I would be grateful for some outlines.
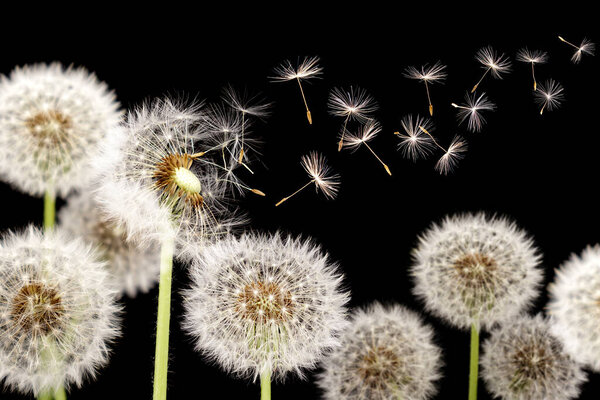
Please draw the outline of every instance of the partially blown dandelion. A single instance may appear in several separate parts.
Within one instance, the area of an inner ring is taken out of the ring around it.
[[[404,74],[405,77],[412,79],[423,81],[425,85],[429,107],[429,112],[432,117],[433,114],[433,107],[430,96],[429,87],[428,85],[437,82],[443,82],[446,78],[447,74],[445,72],[446,66],[441,64],[439,61],[432,66],[425,65],[418,69],[412,66],[407,68]]]
[[[572,62],[576,64],[580,62],[582,55],[585,54],[593,56],[595,52],[595,44],[586,38],[584,38],[579,46],[575,45],[567,40],[565,40],[562,36],[558,36],[559,40],[567,44],[572,47],[576,50],[571,59]]]
[[[360,309],[352,315],[351,325],[342,336],[341,346],[335,349],[324,361],[324,372],[320,375],[318,383],[324,392],[324,399],[337,400],[404,399],[423,400],[431,398],[436,392],[435,382],[440,378],[441,360],[441,352],[434,342],[432,329],[424,324],[417,314],[401,306],[384,307],[376,303],[365,309]]]
[[[420,158],[425,158],[431,154],[436,145],[436,143],[430,132],[433,132],[434,128],[433,122],[429,119],[418,116],[408,115],[401,120],[402,130],[393,133],[400,138],[400,142],[397,148],[402,152],[404,156],[416,161]],[[442,148],[444,152],[446,150]]]
[[[338,152],[342,148],[345,134],[349,120],[354,119],[358,121],[365,121],[371,119],[370,115],[378,109],[378,106],[374,99],[364,90],[360,88],[355,88],[351,86],[349,90],[345,90],[338,88],[333,88],[329,95],[328,104],[329,111],[332,115],[344,118],[341,137],[338,143]]]
[[[260,376],[263,399],[270,399],[270,383],[272,379],[280,379],[289,373],[303,374],[303,369],[314,367],[324,353],[339,344],[340,333],[346,327],[345,306],[349,296],[341,290],[341,276],[320,249],[311,242],[278,235],[263,235],[252,233],[238,238],[230,237],[207,247],[191,269],[192,286],[185,292],[185,328],[196,340],[196,347],[226,370],[239,376],[256,378]]]
[[[548,61],[548,56],[547,52],[542,51],[538,50],[530,50],[527,48],[523,48],[518,51],[516,57],[517,61],[523,62],[531,64],[531,68],[533,83],[534,91],[537,90],[537,83],[535,75],[535,64],[544,64]]]
[[[381,132],[381,127],[378,121],[373,120],[369,120],[365,125],[361,126],[357,132],[346,135],[344,139],[344,146],[346,146],[352,150],[355,151],[364,144],[365,146],[382,165],[388,174],[392,176],[392,174],[389,168],[374,151],[368,143],[368,141],[374,139],[377,134]]]
[[[569,356],[565,353],[562,345],[550,332],[549,322],[540,313],[534,317],[523,316],[509,322],[494,330],[489,338],[483,345],[483,354],[481,359],[482,369],[482,376],[489,391],[496,397],[505,399],[524,400],[566,400],[578,398],[581,384],[586,381],[586,377],[580,366]]]
[[[508,57],[503,54],[499,55],[497,53],[491,46],[487,46],[478,51],[475,58],[481,64],[485,71],[481,78],[474,86],[471,91],[473,94],[488,73],[490,73],[495,79],[501,79],[503,74],[509,72],[511,68],[511,64]]]
[[[295,68],[288,59],[274,70],[275,75],[270,79],[274,82],[283,82],[292,80],[296,80],[299,86],[303,101],[306,108],[306,114],[309,124],[312,124],[312,118],[303,89],[301,81],[304,81],[321,76],[322,68],[318,65],[319,61],[319,57],[305,57],[303,61]]]
[[[97,261],[89,246],[59,230],[45,234],[31,227],[21,234],[8,234],[0,244],[0,340],[0,378],[6,385],[23,393],[32,393],[36,396],[53,396],[65,398],[63,388],[73,385],[81,386],[87,377],[94,377],[98,368],[106,364],[109,356],[109,345],[118,334],[118,307],[115,301],[116,292],[109,283],[108,275],[103,263]]]
[[[541,116],[545,110],[551,111],[557,109],[560,105],[564,98],[564,90],[562,86],[559,82],[554,81],[553,79],[549,79],[544,83],[540,85],[540,90],[535,92],[534,95],[536,101],[541,107],[540,112]]]
[[[331,167],[326,164],[326,158],[320,153],[313,151],[301,158],[301,164],[311,179],[310,181],[290,195],[281,199],[276,205],[277,207],[313,183],[317,192],[321,190],[327,199],[334,199],[337,194],[340,182],[340,176],[332,171]]]
[[[481,93],[478,97],[475,93],[471,95],[468,92],[465,96],[465,104],[450,103],[453,107],[458,108],[458,112],[457,116],[460,124],[461,123],[468,119],[467,129],[472,132],[480,132],[486,121],[481,113],[484,111],[495,111],[495,104],[488,99],[485,93]]]

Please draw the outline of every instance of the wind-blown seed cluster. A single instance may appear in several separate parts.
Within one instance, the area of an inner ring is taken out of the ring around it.
[[[87,191],[69,197],[66,205],[59,212],[59,226],[70,235],[77,237],[94,246],[101,260],[106,262],[106,266],[110,280],[114,284],[118,291],[126,294],[130,297],[135,297],[138,292],[146,292],[156,284],[159,276],[160,260],[160,248],[158,243],[152,242],[143,246],[138,243],[127,240],[126,229],[113,220],[106,217],[93,197]]]
[[[73,190],[87,184],[93,168],[93,156],[97,154],[101,145],[112,136],[120,134],[117,129],[121,116],[118,103],[107,85],[83,68],[64,67],[57,62],[49,65],[43,64],[30,65],[15,69],[9,76],[0,76],[0,175],[18,189],[34,196],[39,196],[48,191],[64,196]]]
[[[415,283],[414,294],[423,300],[427,310],[460,328],[467,329],[473,325],[489,328],[494,324],[506,321],[522,312],[538,294],[538,290],[542,280],[542,271],[539,267],[540,256],[529,237],[513,223],[503,218],[489,217],[482,213],[459,215],[448,217],[439,224],[433,224],[419,239],[419,243],[413,252],[413,264],[410,271]]]
[[[550,297],[548,309],[552,324],[552,331],[563,343],[567,352],[577,361],[591,368],[596,372],[600,372],[600,337],[598,330],[600,319],[600,246],[596,245],[584,250],[581,255],[572,255],[570,259],[561,265],[556,274],[555,282],[549,287]]]
[[[110,342],[118,335],[117,319],[119,308],[115,302],[116,291],[107,283],[109,279],[104,263],[99,262],[89,246],[59,230],[43,234],[34,228],[28,228],[23,234],[7,234],[0,244],[0,336],[0,379],[13,389],[36,395],[43,391],[54,390],[61,386],[81,385],[86,377],[95,375],[97,369],[107,363]]]
[[[269,373],[275,379],[284,377],[285,373],[292,372],[303,375],[302,369],[314,367],[324,352],[339,344],[340,332],[346,327],[345,306],[349,296],[341,289],[342,277],[320,248],[310,241],[281,236],[250,233],[238,238],[231,237],[217,242],[206,248],[191,270],[192,285],[184,294],[186,312],[184,327],[196,340],[196,347],[226,370],[238,375],[252,377]]]
[[[359,309],[353,313],[350,327],[343,333],[341,346],[332,352],[323,362],[324,371],[320,374],[318,383],[324,393],[324,399],[337,400],[402,399],[423,400],[432,398],[436,391],[435,383],[441,376],[441,351],[433,340],[433,330],[422,322],[421,318],[415,313],[401,306],[396,305],[388,307],[375,303],[365,309]]]
[[[483,345],[483,353],[481,358],[482,376],[489,391],[498,398],[518,400],[567,400],[577,398],[580,392],[580,387],[586,380],[586,376],[579,365],[565,352],[561,343],[550,332],[549,322],[540,313],[534,317],[523,316],[509,322],[494,330],[489,338]]]

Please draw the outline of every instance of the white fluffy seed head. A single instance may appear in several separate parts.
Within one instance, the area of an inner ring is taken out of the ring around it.
[[[411,270],[415,285],[413,292],[425,302],[426,309],[459,328],[468,329],[472,326],[489,328],[496,323],[501,323],[517,315],[536,298],[542,279],[542,271],[538,266],[541,257],[530,238],[512,222],[505,218],[489,217],[482,213],[476,214],[465,214],[448,217],[439,224],[433,224],[419,239],[419,244],[413,252],[413,263]]]
[[[482,48],[477,52],[475,57],[478,62],[482,64],[482,68],[488,70],[494,78],[501,79],[503,74],[509,72],[511,69],[511,63],[508,56],[504,54],[497,55],[499,54],[490,46]]]
[[[346,118],[349,120],[354,119],[360,121],[368,120],[373,113],[378,110],[378,105],[371,95],[368,94],[364,89],[351,86],[349,89],[333,88],[329,94],[328,103],[328,108],[331,115]]]
[[[534,92],[534,96],[535,100],[540,107],[541,105],[541,113],[546,110],[551,111],[559,108],[561,104],[565,99],[564,90],[563,86],[558,82],[552,79],[549,79],[544,82],[539,84],[538,90]]]
[[[295,66],[288,60],[285,60],[284,62],[274,69],[274,76],[270,78],[272,82],[283,82],[293,80],[306,80],[319,77],[322,73],[323,69],[319,65],[320,58],[317,55],[312,57],[304,57],[304,59]]]
[[[119,308],[115,302],[116,292],[111,284],[104,264],[97,261],[90,247],[59,230],[43,233],[30,227],[22,234],[8,234],[0,244],[0,340],[0,378],[8,386],[23,393],[32,393],[37,396],[41,392],[54,390],[62,386],[81,385],[87,377],[93,377],[100,366],[106,364],[109,354],[108,344],[118,335],[117,323]]]
[[[422,322],[421,318],[415,313],[401,306],[396,305],[387,307],[374,303],[367,308],[356,310],[351,319],[351,326],[343,333],[341,346],[335,349],[323,362],[324,371],[319,376],[318,384],[324,392],[324,398],[330,400],[409,399],[416,400],[430,399],[436,392],[435,382],[441,377],[441,351],[433,339],[433,330]]]
[[[231,228],[244,222],[228,205],[231,199],[231,179],[227,179],[229,171],[222,165],[221,152],[212,151],[205,155],[211,134],[206,130],[205,115],[201,113],[198,105],[185,106],[168,99],[157,99],[130,112],[126,121],[124,138],[107,147],[101,156],[105,165],[97,196],[108,217],[120,222],[127,229],[129,240],[161,240],[167,235],[175,235],[176,255],[186,258],[194,255],[206,240],[211,240],[228,233]]]
[[[521,49],[517,51],[516,57],[517,61],[529,63],[534,64],[545,64],[548,60],[548,53],[544,51],[538,50],[530,50],[526,47]]]
[[[465,96],[465,103],[459,105],[452,103],[453,106],[458,109],[457,117],[460,123],[462,123],[466,120],[468,120],[467,129],[472,132],[480,132],[486,121],[481,112],[484,111],[494,111],[496,107],[495,104],[488,99],[485,93],[478,95],[475,93],[471,94],[467,93]]]
[[[49,190],[63,197],[72,190],[89,184],[92,168],[92,160],[104,141],[119,133],[118,126],[121,116],[114,94],[92,74],[82,68],[65,68],[59,63],[39,64],[16,68],[8,77],[0,76],[0,175],[18,189],[31,195],[38,196]]]
[[[548,313],[551,318],[551,330],[560,339],[568,353],[577,361],[591,368],[596,372],[600,372],[600,245],[586,248],[580,256],[574,255],[557,270],[555,281],[549,286],[550,298],[548,306]]]
[[[395,133],[401,139],[397,149],[402,152],[403,156],[416,161],[421,158],[426,158],[431,155],[436,146],[431,136],[424,132],[432,133],[435,128],[432,120],[428,118],[423,118],[420,116],[407,115],[401,120],[402,131]]]
[[[341,289],[342,277],[320,248],[310,241],[281,236],[250,233],[239,238],[229,237],[207,247],[191,269],[192,285],[184,294],[186,312],[184,327],[195,338],[197,348],[227,371],[243,377],[255,377],[269,372],[274,379],[283,378],[286,373],[294,372],[302,376],[304,368],[313,368],[325,352],[339,344],[340,332],[347,326],[345,305],[350,295]]]
[[[356,132],[347,132],[344,137],[344,147],[347,147],[354,151],[361,147],[362,144],[366,143],[375,138],[377,134],[381,132],[382,128],[379,122],[370,118],[365,124],[360,126]]]
[[[486,384],[487,389],[497,398],[520,400],[566,400],[578,398],[580,391],[580,387],[586,380],[586,376],[579,365],[565,352],[561,343],[550,332],[549,322],[540,313],[536,317],[522,316],[506,323],[492,332],[490,337],[485,341],[481,358],[482,376]]]
[[[457,135],[453,139],[445,152],[436,163],[435,168],[436,171],[443,175],[447,175],[453,171],[457,166],[459,161],[464,158],[464,154],[468,148],[467,143],[462,137]]]
[[[442,82],[446,79],[447,75],[445,71],[446,67],[438,60],[435,64],[431,65],[425,65],[420,67],[420,69],[413,66],[406,68],[403,75],[408,78],[422,81],[430,83],[438,82]]]
[[[327,199],[334,199],[337,195],[340,184],[340,175],[333,172],[332,168],[328,165],[325,157],[320,152],[313,151],[308,154],[301,157],[301,163],[304,169],[314,182],[316,191],[321,190]]]
[[[127,240],[127,228],[115,221],[107,218],[93,196],[86,191],[69,197],[65,206],[61,208],[58,217],[60,227],[66,232],[94,246],[101,260],[106,262],[106,267],[109,277],[119,292],[134,298],[138,292],[146,292],[155,285],[158,280],[160,265],[160,245],[152,240],[142,245],[138,242]]]

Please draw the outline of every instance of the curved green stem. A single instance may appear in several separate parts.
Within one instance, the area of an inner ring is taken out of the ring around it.
[[[172,274],[174,247],[174,239],[171,235],[163,239],[161,247],[160,274],[156,337],[155,362],[153,400],[166,400],[167,394],[167,381],[169,346],[169,334],[171,295]]]
[[[261,400],[271,400],[271,375],[268,371],[267,373],[261,374],[260,380],[261,382]]]
[[[44,199],[44,229],[47,231],[53,229],[55,224],[55,192],[49,189],[45,192]]]
[[[478,369],[479,355],[479,330],[476,324],[472,324],[471,329],[470,361],[469,386],[469,393],[468,400],[477,400]]]

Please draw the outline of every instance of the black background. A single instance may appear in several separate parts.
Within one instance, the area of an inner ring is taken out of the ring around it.
[[[543,253],[547,284],[554,278],[553,270],[573,252],[600,241],[598,195],[598,57],[584,56],[580,65],[570,63],[572,49],[557,40],[558,33],[577,44],[585,35],[598,42],[595,24],[577,4],[569,3],[541,15],[539,10],[496,4],[494,10],[437,9],[433,4],[417,4],[415,9],[373,9],[348,4],[325,12],[321,6],[300,3],[293,9],[240,9],[231,3],[220,10],[178,8],[125,10],[77,10],[39,9],[3,13],[0,73],[8,74],[15,65],[56,60],[86,66],[114,89],[125,109],[147,98],[169,94],[217,101],[225,84],[260,92],[273,103],[271,118],[254,126],[263,141],[261,162],[246,181],[268,193],[266,198],[250,195],[239,202],[252,218],[251,228],[312,236],[342,266],[354,308],[375,301],[403,304],[419,312],[423,305],[413,297],[407,271],[417,235],[447,214],[480,210],[510,216],[532,235]],[[70,392],[69,399],[151,399],[157,290],[124,301],[123,337],[115,344],[112,359],[96,380]],[[520,47],[549,51],[550,62],[537,68],[538,83],[552,76],[564,85],[566,100],[560,109],[540,116],[532,97],[529,65],[513,62],[513,72],[503,80],[486,79],[480,87],[497,105],[482,133],[469,133],[457,123],[451,102],[460,102],[483,71],[474,60],[475,51],[488,44],[512,57]],[[400,129],[400,118],[409,113],[427,114],[424,86],[401,76],[405,67],[440,61],[448,66],[447,84],[431,86],[437,138],[446,145],[457,132],[468,139],[469,151],[455,173],[445,178],[433,170],[434,160],[415,163],[401,158],[393,132]],[[205,398],[214,390],[222,399],[259,398],[259,384],[232,378],[194,352],[191,340],[181,332],[181,290],[188,282],[184,265],[177,264],[174,275],[169,392],[170,399]],[[367,150],[336,153],[336,135],[342,121],[327,114],[326,101],[330,88],[353,84],[367,89],[381,104],[377,117],[385,128],[371,145],[393,170],[389,177]],[[437,399],[467,398],[469,335],[423,312],[424,319],[435,327],[437,343],[443,348],[445,365]],[[274,203],[307,181],[298,159],[314,148],[325,153],[333,167],[343,176],[339,198],[330,202],[308,190],[275,209]],[[267,77],[281,60],[319,54],[324,71],[323,78],[304,86],[315,124],[308,126],[297,86],[293,83],[270,84]],[[24,228],[28,223],[42,224],[42,201],[0,184],[2,211],[1,230]],[[273,399],[319,399],[313,372],[305,382],[293,377],[273,386]],[[593,398],[600,387],[599,375],[590,373],[580,398]],[[545,288],[532,312],[542,311],[547,299]],[[490,398],[480,380],[480,399]],[[1,398],[27,398],[4,393]]]

